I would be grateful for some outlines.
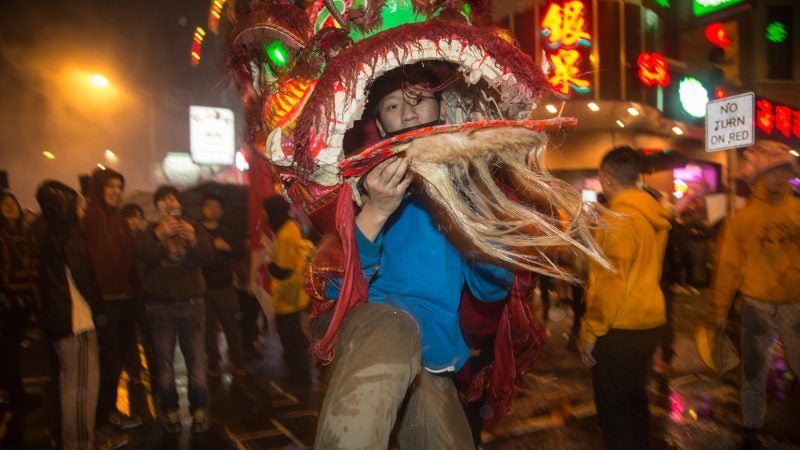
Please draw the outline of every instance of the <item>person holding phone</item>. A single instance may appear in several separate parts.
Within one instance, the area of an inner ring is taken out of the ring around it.
[[[154,195],[154,202],[161,215],[160,222],[138,237],[136,244],[137,254],[144,266],[143,288],[147,319],[150,325],[158,365],[155,385],[165,417],[165,429],[171,433],[181,432],[181,426],[174,370],[174,348],[176,339],[187,364],[189,383],[189,401],[193,419],[192,432],[202,432],[208,429],[207,405],[208,401],[207,370],[207,357],[205,343],[205,302],[204,297],[206,289],[202,268],[213,260],[214,250],[212,242],[204,228],[195,224],[181,216],[180,194],[174,186],[165,185],[158,188]]]

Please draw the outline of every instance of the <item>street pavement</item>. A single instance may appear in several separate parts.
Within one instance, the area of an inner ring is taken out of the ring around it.
[[[209,449],[220,450],[313,448],[314,433],[321,396],[320,390],[300,391],[292,388],[280,358],[281,346],[276,335],[268,333],[263,339],[265,345],[262,358],[250,362],[250,375],[235,377],[226,373],[210,382],[210,406],[211,427],[207,433],[193,434],[189,431],[191,421],[186,402],[186,375],[181,356],[175,354],[184,430],[181,434],[167,434],[159,424],[148,378],[144,377],[141,384],[129,384],[126,374],[120,384],[118,407],[125,412],[133,411],[143,417],[144,425],[128,432],[130,449]],[[677,296],[675,304],[676,354],[667,388],[654,381],[650,390],[655,449],[736,449],[740,447],[738,380],[738,368],[722,376],[712,373],[699,360],[692,340],[694,329],[709,309],[706,292],[696,295]],[[582,365],[578,356],[566,350],[567,334],[572,317],[570,312],[562,321],[547,323],[550,336],[542,356],[525,378],[524,388],[518,393],[513,414],[492,431],[483,430],[483,450],[560,449],[602,449],[602,439],[597,423],[589,369]],[[57,384],[51,374],[53,363],[44,356],[44,342],[40,341],[25,350],[24,372],[27,390],[44,398],[39,407],[26,418],[26,449],[48,449],[54,447],[58,421]],[[764,442],[767,449],[800,449],[800,390],[797,382],[781,385],[771,383]]]

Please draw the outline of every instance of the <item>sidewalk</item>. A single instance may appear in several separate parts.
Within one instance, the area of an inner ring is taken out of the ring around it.
[[[737,449],[741,443],[738,384],[739,368],[719,377],[703,365],[694,347],[693,335],[695,327],[706,315],[709,305],[708,292],[702,291],[698,296],[677,296],[674,305],[676,340],[672,375],[669,381],[669,392],[659,394],[657,383],[651,381],[650,394],[654,434],[658,434],[656,447],[699,450]],[[547,323],[551,336],[540,359],[526,376],[525,388],[516,399],[514,412],[493,434],[483,432],[484,449],[603,449],[602,438],[597,422],[589,369],[582,364],[578,356],[567,351],[566,338],[572,319],[571,311],[563,321]],[[795,382],[794,388],[786,393],[786,400],[770,395],[763,442],[768,449],[800,449],[800,390]]]

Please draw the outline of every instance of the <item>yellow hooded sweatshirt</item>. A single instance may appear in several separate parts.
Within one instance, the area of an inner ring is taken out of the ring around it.
[[[792,196],[791,190],[787,189],[782,198],[776,203],[767,202],[768,195],[762,181],[758,182],[745,207],[726,220],[723,232],[717,246],[717,267],[714,284],[713,299],[718,317],[726,316],[737,290],[748,297],[767,303],[783,304],[800,302],[800,200]]]
[[[581,338],[591,342],[604,335],[611,329],[642,330],[655,328],[666,323],[664,298],[659,286],[665,248],[671,225],[669,221],[671,213],[662,206],[649,194],[633,187],[619,193],[610,200],[610,209],[618,214],[606,214],[603,218],[603,223],[596,233],[596,240],[616,272],[612,272],[593,262],[589,266],[588,288],[586,294],[586,312],[582,320]]]

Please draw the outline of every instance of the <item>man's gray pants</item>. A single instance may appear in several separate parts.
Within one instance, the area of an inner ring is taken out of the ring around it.
[[[780,304],[772,304],[745,297],[742,308],[741,357],[742,378],[741,397],[743,424],[745,428],[759,429],[763,426],[766,409],[766,386],[771,360],[771,349],[777,336],[781,336],[784,346],[785,354],[791,368],[796,375],[800,376],[800,303]]]
[[[402,449],[474,449],[470,429],[450,374],[433,374],[422,368],[419,330],[414,319],[402,310],[385,305],[368,303],[357,306],[348,313],[340,328],[330,382],[320,413],[314,448],[322,450],[386,449],[396,421],[398,446]]]

